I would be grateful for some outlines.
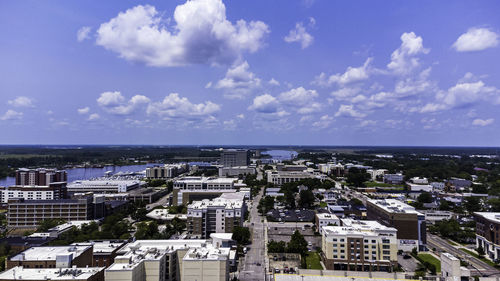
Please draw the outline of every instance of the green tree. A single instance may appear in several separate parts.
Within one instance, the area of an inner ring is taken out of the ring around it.
[[[277,241],[272,240],[268,242],[268,252],[271,253],[284,253],[286,250],[287,243],[285,241],[281,241],[277,242]]]
[[[432,195],[428,192],[423,192],[417,197],[417,201],[421,203],[432,203],[433,201]]]
[[[368,181],[371,178],[369,174],[364,169],[360,169],[353,167],[354,168],[350,168],[347,174],[347,176],[346,181],[349,186],[360,187],[365,187],[365,186],[364,182]]]
[[[58,225],[65,223],[65,221],[61,219],[47,219],[42,221],[37,229],[37,232],[46,232],[50,229]]]
[[[294,253],[298,253],[302,255],[300,256],[304,256],[307,252],[307,242],[297,229],[293,234],[289,243],[288,244],[287,248],[287,252]]]
[[[299,207],[304,208],[310,208],[313,204],[315,201],[315,197],[312,191],[308,189],[306,190],[304,190],[300,191],[299,196],[300,196],[299,201]]]
[[[464,201],[464,207],[467,211],[470,215],[471,214],[474,212],[480,211],[481,209],[481,202],[479,198],[480,197],[476,197],[472,196],[471,197],[467,197]]]
[[[482,246],[481,245],[476,249],[478,250],[476,250],[479,256],[479,257],[483,257],[485,254],[485,252]]]
[[[233,232],[232,239],[236,241],[239,244],[244,245],[249,243],[250,237],[251,236],[250,231],[248,227],[245,227],[235,226],[233,230]]]

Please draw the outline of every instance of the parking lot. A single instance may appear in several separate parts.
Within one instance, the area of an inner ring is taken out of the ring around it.
[[[312,227],[314,223],[268,223],[268,240],[281,241],[289,242],[292,234],[297,230],[303,235],[306,241],[312,243],[311,248],[317,247],[321,247],[321,236],[315,236]]]
[[[296,269],[300,268],[300,255],[298,254],[287,253],[285,254],[270,254],[268,255],[270,263],[270,270],[273,270],[276,274],[276,269],[279,269],[280,273],[283,273],[285,268],[289,270],[295,271]]]

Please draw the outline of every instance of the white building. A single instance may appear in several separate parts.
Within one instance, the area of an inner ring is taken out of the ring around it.
[[[365,171],[369,174],[370,174],[372,182],[373,181],[377,181],[379,179],[383,179],[384,175],[389,171],[385,169],[369,169]]]
[[[441,274],[443,278],[447,281],[458,281],[462,280],[462,277],[470,277],[471,275],[469,269],[460,265],[460,260],[451,254],[447,253],[442,253],[440,257],[441,267]]]
[[[407,183],[408,187],[409,185],[409,190],[413,192],[431,192],[433,191],[433,187],[431,185],[425,184],[419,184]]]
[[[167,281],[171,280],[192,281],[227,281],[229,278],[229,264],[230,248],[218,247],[209,240],[198,240],[191,239],[187,240],[138,240],[126,245],[118,251],[118,255],[112,265],[105,270],[105,281]]]
[[[323,232],[322,228],[325,226],[330,226],[328,225],[335,226],[339,226],[341,225],[340,220],[336,215],[327,213],[317,213],[316,216],[316,224],[317,230],[321,235]]]
[[[444,190],[445,186],[445,183],[443,182],[431,182],[430,184],[434,189],[435,190]]]
[[[268,171],[267,172],[267,179],[268,183],[272,183],[277,186],[280,186],[286,183],[295,182],[305,179],[310,178],[322,178],[312,173],[304,171],[274,171],[270,170]]]
[[[219,177],[236,177],[242,175],[253,175],[257,172],[256,171],[254,167],[244,166],[235,166],[231,167],[220,167],[219,170]]]
[[[234,178],[201,177],[185,177],[174,181],[173,187],[173,195],[174,205],[180,205],[187,204],[190,202],[198,200],[215,198],[219,196],[223,193],[228,193],[235,192],[239,188],[246,187],[246,185],[239,183],[238,179]]]
[[[146,183],[137,180],[105,179],[99,180],[78,180],[68,184],[67,189],[69,193],[85,192],[104,193],[123,193],[140,187]]]
[[[186,172],[188,169],[188,165],[186,164],[165,164],[164,166],[160,166],[150,167],[146,168],[146,177],[149,179],[164,179],[173,178],[182,173]]]
[[[401,184],[403,181],[403,175],[400,173],[396,173],[398,174],[385,174],[384,177],[384,181],[385,183],[394,184]]]
[[[177,218],[183,220],[187,220],[187,216],[184,214],[169,214],[168,209],[154,209],[146,215],[147,217],[158,220],[172,220],[175,218]]]
[[[444,220],[448,220],[453,218],[453,213],[449,211],[429,210],[423,210],[425,211],[421,211],[424,213],[426,222],[433,223]]]
[[[19,266],[0,272],[0,280],[25,280],[36,281],[55,280],[59,281],[78,280],[86,281],[87,280],[103,280],[104,276],[104,267],[88,267],[72,268],[74,267],[66,268],[27,268]]]
[[[420,184],[427,185],[428,183],[428,179],[424,177],[420,178],[421,177],[414,177],[410,179],[410,183],[411,182],[415,184]]]

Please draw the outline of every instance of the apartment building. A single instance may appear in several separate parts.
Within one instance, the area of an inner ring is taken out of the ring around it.
[[[67,193],[66,182],[52,182],[47,185],[16,185],[8,187],[0,187],[0,203],[7,204],[10,199],[18,198],[22,198],[26,200],[47,200],[62,199],[67,198]]]
[[[248,150],[238,149],[224,149],[221,153],[220,158],[220,162],[219,164],[225,167],[242,166],[248,166],[250,163],[250,155]]]
[[[415,210],[415,208],[403,202],[393,199],[382,199],[378,200],[374,199],[369,199],[367,202],[367,215],[368,219],[378,221],[387,226],[393,227],[397,229],[398,248],[404,251],[411,251],[414,247],[421,251],[426,251],[426,226],[425,215]]]
[[[385,169],[367,169],[366,172],[371,175],[370,176],[372,181],[382,181],[384,177],[384,175],[389,171]]]
[[[234,178],[199,177],[184,177],[184,178],[174,181],[173,188],[173,205],[186,205],[193,201],[197,201],[205,199],[213,199],[218,197],[225,192],[236,192],[236,184],[238,180]]]
[[[162,166],[158,166],[150,167],[146,168],[146,178],[151,179],[166,179],[173,178],[177,176],[182,173],[186,172],[188,169],[188,165],[186,164],[166,164]]]
[[[374,271],[384,271],[391,272],[393,267],[397,265],[397,253],[398,249],[397,238],[397,229],[385,226],[375,221],[362,221],[347,219],[342,219],[342,226],[324,226],[322,236],[322,249],[323,260],[327,269],[332,270]]]
[[[217,198],[211,200],[207,199],[200,201],[195,201],[188,205],[187,214],[187,233],[193,238],[208,238],[213,233],[232,233],[235,226],[242,226],[246,211],[246,206],[243,193],[234,193],[232,194],[224,194]]]
[[[70,268],[74,266],[79,267],[86,267],[92,265],[92,259],[93,247],[90,245],[85,245],[83,246],[49,246],[33,247],[13,256],[9,257],[6,262],[6,268],[9,269],[15,267],[21,266],[24,268]]]
[[[268,183],[272,183],[276,186],[280,186],[286,183],[295,182],[305,179],[310,178],[316,178],[316,176],[312,173],[311,173],[304,171],[274,171],[270,170],[268,171],[267,172],[267,179]]]
[[[12,268],[0,273],[0,281],[22,280],[37,281],[55,280],[60,281],[104,281],[104,267],[94,267],[72,268],[25,268],[20,266]]]
[[[108,281],[147,281],[196,281],[225,281],[229,280],[230,248],[217,247],[217,245],[209,240],[202,240],[190,239],[188,240],[138,240],[128,244],[118,251],[119,255],[115,259],[115,263],[105,270],[105,280]]]
[[[31,169],[21,168],[16,171],[16,185],[21,186],[47,186],[52,183],[59,182],[67,182],[67,174],[65,170],[47,169],[41,168],[35,169]]]
[[[483,248],[485,253],[489,258],[493,260],[500,259],[500,218],[500,212],[475,212],[474,215],[476,223],[476,246]]]
[[[316,227],[317,227],[317,231],[321,234],[323,233],[322,227],[327,226],[339,226],[341,225],[340,220],[336,215],[328,213],[317,213],[315,217]]]
[[[87,195],[77,199],[42,200],[33,200],[15,199],[9,200],[8,205],[7,224],[9,228],[36,228],[43,220],[52,219],[61,219],[67,221],[74,221],[98,219],[104,216],[105,212],[105,208],[104,201]]]
[[[318,164],[318,168],[320,172],[325,174],[337,176],[343,176],[344,174],[344,165],[331,162],[330,163],[322,164]]]

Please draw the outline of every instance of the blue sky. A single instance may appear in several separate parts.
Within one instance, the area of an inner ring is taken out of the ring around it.
[[[0,1],[0,139],[0,144],[267,144],[300,145],[476,145],[498,146],[500,128],[500,22],[498,1],[389,1],[268,0],[243,1],[194,0],[188,1]]]

